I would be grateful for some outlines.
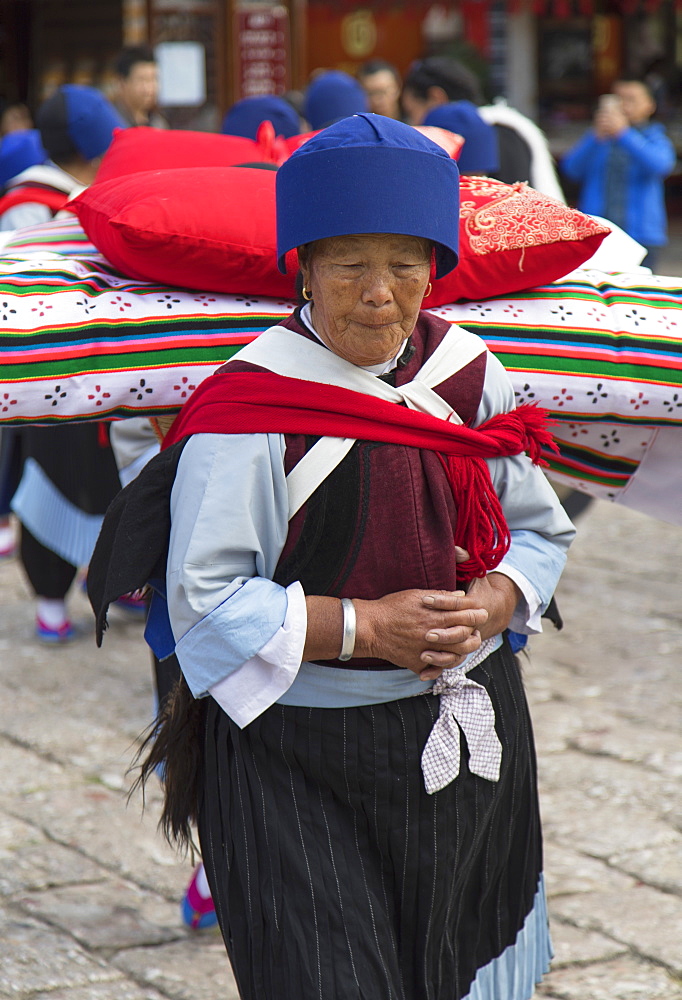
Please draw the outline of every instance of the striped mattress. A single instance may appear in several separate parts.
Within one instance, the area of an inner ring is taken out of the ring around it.
[[[156,416],[176,410],[204,378],[262,332],[292,311],[291,301],[188,291],[133,280],[114,270],[89,242],[76,220],[60,220],[19,231],[5,246],[0,262],[0,424],[57,423],[138,415]],[[546,455],[553,477],[585,492],[612,500],[623,500],[646,463],[658,478],[669,461],[680,466],[682,410],[682,279],[637,273],[608,275],[600,271],[578,271],[553,284],[497,298],[438,307],[432,312],[481,336],[508,369],[519,402],[534,402],[548,408],[555,420],[560,456]],[[682,513],[649,509],[639,500],[632,505],[678,522]]]

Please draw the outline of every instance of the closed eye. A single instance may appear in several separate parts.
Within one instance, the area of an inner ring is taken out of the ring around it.
[[[339,263],[334,266],[340,269],[342,273],[349,274],[355,274],[359,272],[363,269],[364,265],[360,263]]]
[[[418,269],[425,267],[425,262],[420,262],[412,264],[402,263],[397,263],[393,265],[395,271],[400,274],[409,275],[413,274]]]

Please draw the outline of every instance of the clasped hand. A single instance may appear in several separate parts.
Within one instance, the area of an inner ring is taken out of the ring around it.
[[[467,591],[409,590],[394,593],[373,601],[355,600],[358,622],[357,655],[381,658],[413,671],[426,681],[438,678],[444,670],[461,665],[467,655],[477,650],[484,639],[498,634],[508,627],[517,604],[522,595],[516,584],[506,575],[493,572],[485,577],[472,580]]]
[[[484,639],[497,635],[508,626],[522,594],[514,582],[503,573],[493,572],[484,577],[472,580],[465,591],[412,589],[391,593],[374,600],[352,598],[358,620],[353,657],[382,659],[410,670],[426,681],[436,679],[444,670],[460,666],[468,654],[476,651]],[[303,659],[314,661],[332,659],[338,656],[341,643],[342,618],[341,603],[337,598],[322,596],[306,596],[308,623]]]
[[[488,620],[489,613],[475,596],[469,596],[462,591],[415,590],[397,592],[373,601],[354,600],[358,622],[358,640],[367,656],[384,659],[415,672],[424,680],[436,679],[444,669],[459,666],[468,654],[479,648],[482,638],[480,630]]]

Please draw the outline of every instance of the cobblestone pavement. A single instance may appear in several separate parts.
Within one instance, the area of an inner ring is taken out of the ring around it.
[[[556,959],[538,995],[559,1000],[682,1000],[682,670],[682,530],[601,502],[585,513],[559,595],[566,628],[536,638],[524,670],[536,727],[546,842],[546,865]],[[16,561],[0,563],[0,942],[0,998],[19,1000],[233,1000],[237,994],[218,933],[188,934],[180,925],[178,903],[191,871],[189,862],[178,860],[156,832],[159,792],[153,788],[143,817],[139,797],[126,806],[127,771],[136,737],[149,721],[152,707],[151,671],[139,624],[114,611],[103,650],[95,648],[89,610],[79,590],[71,598],[75,619],[86,634],[69,648],[44,648],[32,638],[32,606]]]

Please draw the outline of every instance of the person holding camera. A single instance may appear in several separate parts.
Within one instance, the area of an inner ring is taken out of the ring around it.
[[[561,169],[568,178],[581,184],[577,207],[584,213],[601,216],[616,224],[646,248],[647,254],[642,263],[656,273],[660,248],[667,243],[667,225],[664,190],[664,179],[674,170],[676,152],[663,126],[651,120],[657,107],[647,83],[635,79],[621,79],[614,83],[611,94],[603,95],[598,104],[592,128],[569,152],[561,162]]]

